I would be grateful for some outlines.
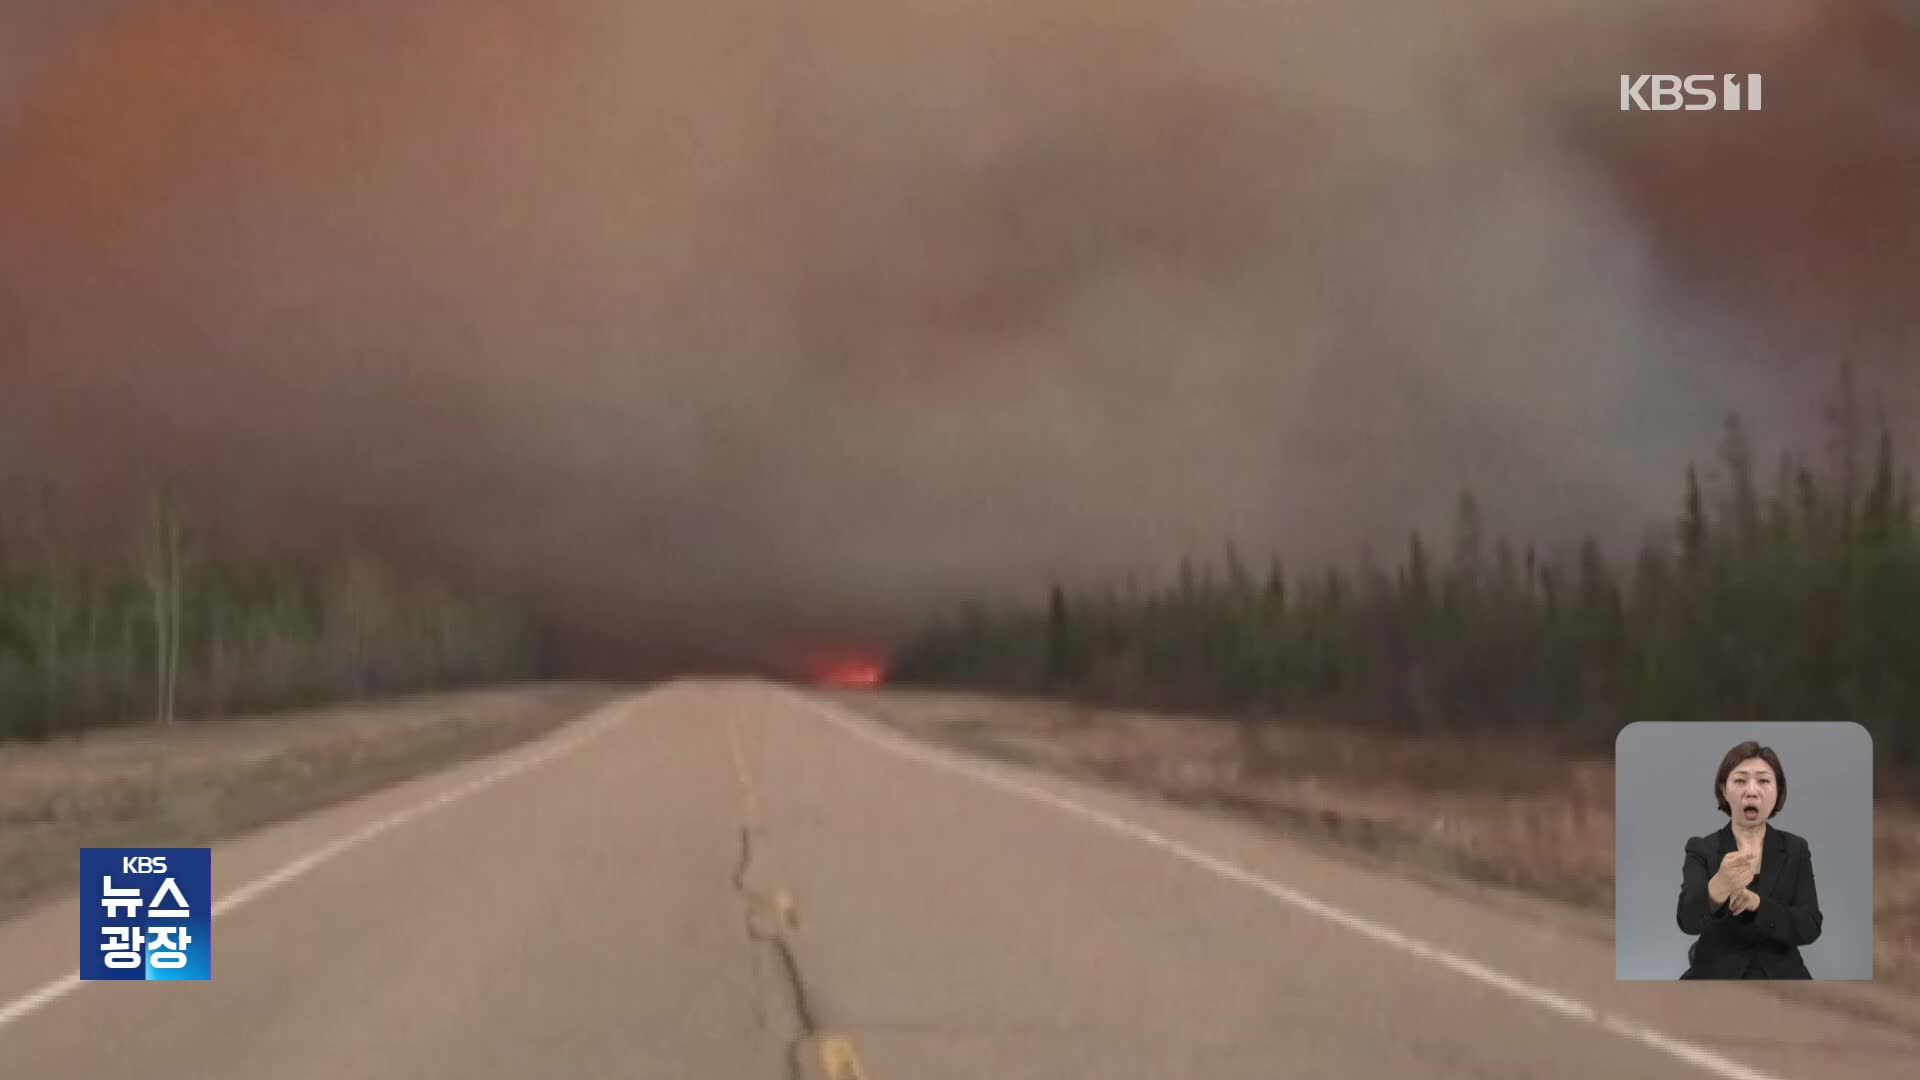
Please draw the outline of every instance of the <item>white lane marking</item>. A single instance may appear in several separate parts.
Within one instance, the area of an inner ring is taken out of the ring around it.
[[[385,816],[351,833],[331,841],[218,898],[211,907],[211,918],[218,918],[295,879],[343,853],[409,821],[424,816],[526,770],[563,755],[621,722],[638,698],[629,697],[578,722],[579,728],[536,750],[523,750],[505,763],[423,801]],[[0,1006],[0,1028],[19,1020],[83,986],[76,970]]]
[[[0,1027],[26,1015],[77,988],[80,983],[77,971],[53,981],[18,999],[0,1008]]]
[[[1227,880],[1241,884],[1380,943],[1431,962],[1570,1019],[1585,1022],[1665,1054],[1726,1080],[1781,1080],[1777,1076],[1733,1060],[1714,1051],[1494,969],[1469,958],[1425,942],[1258,875],[1234,863],[1196,849],[1143,826],[1080,804],[1063,796],[1012,779],[967,760],[893,734],[882,734],[876,723],[796,692],[794,697],[822,719],[849,734],[888,751],[1053,808],[1172,854]]]

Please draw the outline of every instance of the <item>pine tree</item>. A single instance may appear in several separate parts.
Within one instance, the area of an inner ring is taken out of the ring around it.
[[[1073,648],[1067,603],[1062,587],[1056,583],[1050,587],[1048,597],[1046,670],[1049,683],[1058,688],[1064,687],[1074,676],[1071,654]]]
[[[1423,613],[1431,606],[1432,600],[1431,576],[1423,542],[1420,533],[1416,530],[1409,534],[1408,560],[1406,574],[1406,596],[1414,611]]]
[[[1834,392],[1827,405],[1826,416],[1829,428],[1829,451],[1838,484],[1835,524],[1841,541],[1850,542],[1854,537],[1859,487],[1859,467],[1861,425],[1859,395],[1852,359],[1843,358]]]
[[[1689,465],[1686,476],[1686,492],[1682,520],[1679,527],[1680,541],[1683,563],[1689,572],[1697,572],[1704,567],[1708,533],[1708,527],[1702,501],[1697,472],[1694,466]]]
[[[1282,563],[1277,555],[1271,558],[1267,577],[1263,590],[1265,598],[1270,609],[1277,613],[1284,613],[1286,606],[1286,586]]]
[[[1485,571],[1484,563],[1485,525],[1481,505],[1471,490],[1462,490],[1456,505],[1454,525],[1452,570],[1468,588],[1477,587]]]
[[[1875,547],[1888,543],[1895,535],[1897,510],[1891,436],[1882,417],[1872,474],[1861,513],[1861,538],[1867,544]]]
[[[1743,424],[1738,414],[1730,414],[1726,419],[1720,455],[1721,464],[1726,472],[1728,487],[1725,513],[1733,534],[1743,548],[1750,548],[1760,534],[1761,518],[1752,460],[1752,450]]]

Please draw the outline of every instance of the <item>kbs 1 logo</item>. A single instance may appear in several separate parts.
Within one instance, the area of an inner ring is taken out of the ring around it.
[[[1706,111],[1718,109],[1724,111],[1762,111],[1763,77],[1757,74],[1739,75],[1633,75],[1620,75],[1620,111]]]
[[[80,854],[80,979],[85,980],[132,980],[163,981],[208,980],[210,976],[211,877],[209,848],[82,848]]]

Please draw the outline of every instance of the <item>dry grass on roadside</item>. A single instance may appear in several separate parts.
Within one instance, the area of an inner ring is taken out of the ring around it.
[[[1876,810],[1874,865],[1875,979],[1885,978],[1905,986],[1920,988],[1920,814],[1908,808],[1891,812]]]
[[[951,693],[892,691],[842,695],[844,703],[901,727],[1000,758],[1126,783],[1183,801],[1221,807],[1419,867],[1573,903],[1588,910],[1611,913],[1613,899],[1614,777],[1610,759],[1577,757],[1511,739],[1426,737],[1314,726],[1266,725],[1254,736],[1238,722]],[[1920,992],[1920,809],[1884,803],[1876,807],[1875,870],[1875,980]]]
[[[201,846],[447,765],[515,745],[590,710],[615,695],[611,689],[578,685],[554,685],[419,696],[395,701],[341,706],[279,717],[102,730],[40,744],[0,744],[0,917],[75,888],[80,846]]]

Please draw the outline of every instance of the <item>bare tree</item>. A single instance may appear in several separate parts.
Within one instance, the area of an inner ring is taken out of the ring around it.
[[[384,567],[370,558],[360,554],[341,563],[330,576],[326,598],[326,633],[340,667],[344,690],[355,698],[362,698],[374,691],[379,680],[378,662],[389,647],[397,600]]]
[[[102,616],[108,599],[108,582],[103,576],[92,575],[83,594],[84,618],[82,644],[82,708],[87,722],[96,722],[99,718],[102,678],[100,658],[100,640]]]
[[[165,724],[174,722],[180,662],[180,641],[183,618],[186,559],[184,531],[171,498],[163,495],[154,502],[142,544],[142,570],[148,593],[155,636],[156,721]]]
[[[43,487],[34,532],[34,544],[39,565],[29,593],[27,628],[41,677],[40,708],[48,725],[59,712],[63,675],[63,648],[73,616],[73,594],[72,571],[58,538],[54,519],[52,487]]]

